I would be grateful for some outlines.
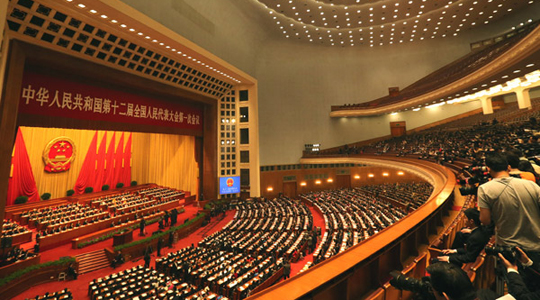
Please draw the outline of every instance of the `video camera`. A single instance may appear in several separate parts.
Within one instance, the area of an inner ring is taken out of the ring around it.
[[[478,186],[490,180],[490,175],[487,166],[483,165],[470,165],[472,166],[467,166],[462,169],[472,175],[470,177],[457,180],[457,183],[464,186],[460,187],[460,192],[463,196],[476,194]]]
[[[417,295],[413,299],[420,299],[431,300],[436,299],[431,286],[430,277],[424,277],[420,280],[412,277],[408,277],[404,275],[397,271],[393,271],[389,273],[394,277],[390,280],[390,284],[397,289],[411,291]]]

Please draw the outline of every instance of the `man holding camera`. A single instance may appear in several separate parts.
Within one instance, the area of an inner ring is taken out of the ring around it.
[[[540,300],[540,289],[536,290],[535,292],[531,292],[527,287],[523,281],[518,270],[517,262],[511,262],[505,258],[502,254],[498,254],[501,260],[507,269],[507,273],[506,277],[508,286],[508,291],[515,299],[520,300]],[[539,270],[535,269],[536,266],[533,267],[533,263],[523,251],[518,247],[516,247],[518,254],[520,264],[524,267],[522,272],[529,272],[533,276],[540,276]]]
[[[507,247],[520,246],[535,264],[540,264],[540,187],[534,182],[510,176],[508,161],[502,153],[494,152],[486,155],[485,162],[493,179],[478,187],[478,204],[480,208],[480,220],[485,225],[495,224],[497,245]],[[528,286],[534,290],[540,287],[533,280],[528,282]]]

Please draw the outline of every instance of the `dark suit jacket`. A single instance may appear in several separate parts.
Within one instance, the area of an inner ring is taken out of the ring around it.
[[[540,300],[540,289],[534,292],[530,292],[523,281],[520,274],[514,272],[510,272],[507,274],[508,284],[508,290],[511,295],[518,300]]]
[[[449,262],[460,266],[464,263],[474,262],[487,243],[490,239],[491,235],[490,231],[481,226],[473,230],[468,238],[464,248],[457,249],[458,253],[449,255]]]

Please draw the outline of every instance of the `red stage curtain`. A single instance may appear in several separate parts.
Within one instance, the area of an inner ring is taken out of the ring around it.
[[[124,155],[124,133],[122,133],[117,147],[116,150],[114,161],[114,170],[113,183],[115,185],[110,187],[116,187],[116,184],[123,181],[122,177],[123,173],[122,163]]]
[[[36,202],[40,200],[35,180],[33,175],[29,158],[21,130],[19,129],[17,134],[14,151],[14,155],[12,158],[12,175],[9,179],[8,184],[8,190],[7,205],[13,205],[16,198],[20,196],[28,196],[28,202]]]
[[[94,182],[95,169],[96,161],[97,135],[97,130],[88,149],[85,159],[78,176],[74,189],[76,194],[83,194],[86,187],[91,187]]]
[[[123,171],[122,182],[126,185],[124,186],[129,186],[131,182],[131,153],[132,137],[132,133],[130,133],[124,152],[124,166]]]
[[[109,185],[110,188],[114,188],[113,182],[114,176],[114,166],[115,168],[114,162],[115,152],[114,154],[115,146],[115,132],[113,132],[113,135],[107,151],[106,157],[105,168],[105,172],[104,177],[103,184]]]
[[[104,171],[105,166],[106,152],[107,132],[105,132],[100,144],[96,157],[95,174],[93,186],[94,188],[94,192],[101,191],[102,186],[104,181],[105,169]]]

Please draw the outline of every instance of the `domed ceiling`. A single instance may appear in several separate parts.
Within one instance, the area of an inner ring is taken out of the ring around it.
[[[464,0],[450,1],[428,0],[252,0],[260,4],[283,37],[321,45],[349,47],[354,46],[369,46],[373,47],[457,36],[470,29],[487,25],[514,12],[535,4],[535,0]],[[523,20],[524,24],[534,20]]]

